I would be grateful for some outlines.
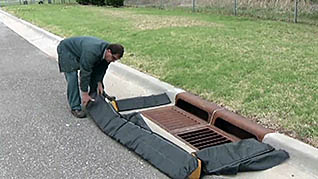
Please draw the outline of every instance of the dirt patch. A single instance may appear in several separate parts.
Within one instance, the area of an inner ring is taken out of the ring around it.
[[[172,27],[184,27],[203,26],[215,26],[215,24],[203,21],[187,18],[175,16],[164,17],[160,16],[141,16],[137,15],[133,17],[130,18],[134,18],[135,26],[137,29],[144,30],[151,30],[163,28]]]
[[[106,12],[106,15],[114,17],[114,16],[117,17],[125,19],[131,20],[136,29],[145,30],[154,30],[162,28],[173,27],[185,27],[202,26],[206,27],[215,26],[219,26],[221,25],[210,22],[195,19],[190,17],[170,16],[166,16],[139,14],[135,14],[131,12],[119,11],[112,11],[110,10]]]

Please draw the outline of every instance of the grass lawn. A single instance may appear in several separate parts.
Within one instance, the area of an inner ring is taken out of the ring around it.
[[[302,140],[318,148],[318,26],[272,21],[260,20],[243,17],[224,16],[208,13],[192,13],[190,9],[161,10],[152,8],[117,8],[71,5],[39,5],[35,4],[26,6],[10,6],[3,9],[58,35],[64,37],[83,35],[97,36],[108,41],[122,43],[127,50],[122,62],[139,70],[150,74],[162,80],[226,107],[261,124]]]

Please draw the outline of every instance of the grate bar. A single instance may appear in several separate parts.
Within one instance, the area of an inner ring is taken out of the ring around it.
[[[209,144],[208,144],[200,146],[196,146],[199,150],[209,147],[223,144],[232,142],[228,140],[224,140],[224,141],[217,142],[212,144],[213,143]]]
[[[229,140],[224,139],[220,139],[218,140],[210,141],[206,141],[199,143],[195,143],[191,144],[198,148],[200,147],[207,146],[212,146],[219,145],[219,143],[222,143],[227,141]]]
[[[191,144],[191,142],[195,142],[205,140],[215,139],[215,138],[219,136],[216,134],[212,134],[214,135],[207,135],[203,137],[201,136],[194,136],[191,138],[184,139],[190,142]]]
[[[208,132],[212,132],[210,130],[206,129],[203,129],[195,131],[185,133],[183,134],[179,134],[180,137],[186,137],[194,135],[198,135],[203,134]]]
[[[200,145],[201,144],[205,144],[205,143],[217,141],[223,139],[219,137],[221,136],[215,136],[214,138],[207,140],[200,140],[200,139],[195,142],[196,141],[191,141],[187,140],[189,143],[194,144]]]
[[[216,133],[205,133],[197,135],[194,134],[190,136],[184,137],[183,138],[187,140],[191,140],[197,138],[203,138],[208,137],[215,136],[219,135]]]
[[[192,142],[193,145],[203,145],[207,143],[213,143],[223,140],[228,140],[222,136],[218,136],[212,139],[206,140],[200,140],[197,142]]]

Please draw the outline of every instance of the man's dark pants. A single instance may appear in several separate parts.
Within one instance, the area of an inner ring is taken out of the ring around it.
[[[78,75],[78,71],[74,71],[72,72],[64,72],[65,77],[67,82],[67,97],[71,110],[80,110],[82,109],[81,104],[81,97],[79,87]],[[96,92],[97,88],[97,83],[96,79],[94,75],[91,76],[90,89],[90,93]]]

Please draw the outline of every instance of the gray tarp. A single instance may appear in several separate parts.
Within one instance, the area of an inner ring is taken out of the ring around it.
[[[145,123],[138,120],[144,120],[140,116],[136,114],[122,116],[114,110],[112,106],[108,103],[100,96],[95,96],[95,102],[91,102],[87,107],[87,111],[102,131],[142,157],[144,159],[164,173],[173,178],[187,178],[198,166],[197,159],[193,156],[174,144],[149,130]]]
[[[203,172],[207,174],[224,174],[226,175],[231,174],[236,174],[237,172],[250,171],[255,171],[267,169],[277,165],[289,158],[288,153],[282,150],[275,150],[274,148],[267,144],[262,143],[254,139],[246,139],[238,142],[225,144],[207,148],[201,150],[196,153],[198,158],[202,161],[203,167]]]

